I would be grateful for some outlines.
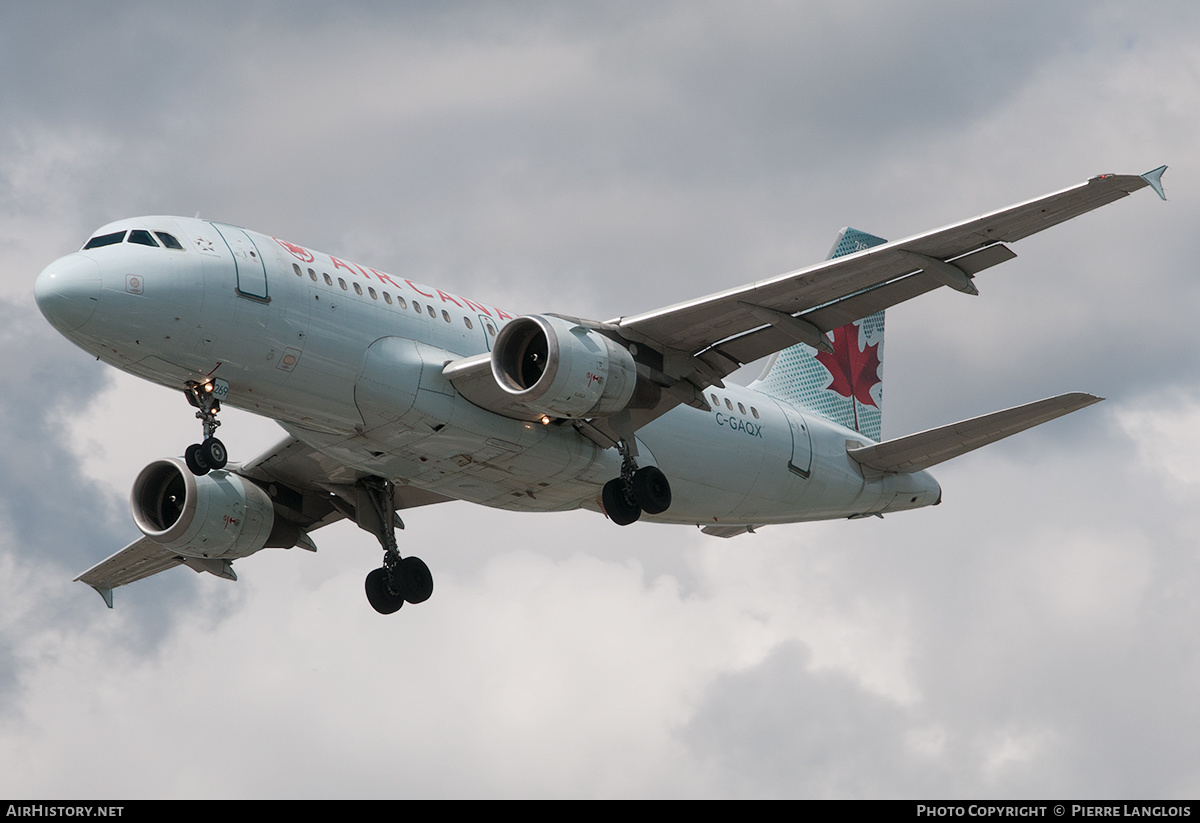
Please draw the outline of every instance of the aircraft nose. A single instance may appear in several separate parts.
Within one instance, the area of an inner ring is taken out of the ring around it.
[[[49,322],[59,330],[65,332],[80,328],[90,319],[98,304],[102,282],[100,268],[92,259],[76,253],[58,259],[45,268],[37,278],[35,286],[35,298],[40,310]]]

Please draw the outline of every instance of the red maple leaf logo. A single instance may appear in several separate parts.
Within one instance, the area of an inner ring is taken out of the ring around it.
[[[815,358],[830,371],[831,383],[826,387],[847,398],[852,398],[865,405],[879,408],[870,393],[871,389],[880,383],[879,370],[881,363],[878,354],[879,344],[864,344],[864,348],[860,350],[858,345],[859,325],[852,323],[834,330],[832,343],[833,353],[818,351]]]
[[[300,246],[275,238],[273,239],[294,256],[304,262],[309,263],[314,262],[314,255],[306,249]]]

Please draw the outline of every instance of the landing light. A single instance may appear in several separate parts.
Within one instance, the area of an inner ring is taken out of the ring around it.
[[[551,418],[547,415],[542,415],[540,420],[543,425],[547,425],[551,422]]]

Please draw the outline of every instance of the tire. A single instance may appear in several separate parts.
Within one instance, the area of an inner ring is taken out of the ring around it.
[[[391,614],[399,610],[404,605],[404,598],[392,595],[388,590],[386,571],[382,568],[378,568],[371,571],[367,576],[365,582],[365,591],[370,604],[379,614]]]
[[[204,476],[209,472],[210,468],[203,460],[200,444],[191,444],[185,451],[184,459],[189,470],[196,476]]]
[[[606,514],[617,525],[625,526],[637,521],[641,517],[642,509],[638,504],[628,502],[625,497],[623,481],[618,477],[606,483],[602,491],[602,503]]]
[[[655,466],[647,466],[638,470],[633,476],[633,494],[635,499],[645,513],[653,515],[666,511],[671,506],[672,498],[670,485],[664,473]]]
[[[400,561],[399,573],[401,577],[401,588],[404,594],[404,599],[411,604],[417,604],[428,600],[433,591],[433,577],[428,567],[420,558],[409,556]]]
[[[200,446],[199,454],[203,463],[213,470],[223,469],[227,463],[228,453],[223,443],[219,440],[215,438],[207,438]]]

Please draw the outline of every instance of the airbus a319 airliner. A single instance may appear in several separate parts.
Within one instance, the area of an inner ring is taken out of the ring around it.
[[[1007,244],[1150,186],[1162,197],[1161,167],[1143,175],[1100,175],[1074,187],[894,243],[846,228],[824,263],[657,310],[602,322],[558,314],[515,316],[498,307],[228,224],[162,215],[122,220],[101,227],[80,250],[50,263],[36,280],[36,298],[43,315],[69,340],[112,366],[185,394],[201,424],[202,437],[181,456],[152,461],[135,479],[130,506],[142,537],[76,578],[98,590],[111,609],[113,589],[180,564],[235,581],[232,562],[268,547],[317,550],[311,532],[347,517],[380,541],[384,562],[365,579],[368,601],[381,614],[430,598],[434,582],[426,563],[398,551],[399,510],[456,500],[523,512],[593,509],[622,527],[639,520],[700,526],[706,534],[729,538],[771,524],[877,515],[939,504],[942,490],[926,470],[935,464],[1099,401],[1091,394],[1066,394],[881,443],[884,309],[942,286],[974,295],[976,274],[1015,256]],[[287,434],[274,448],[243,463],[230,463],[215,430],[224,403],[276,419]],[[773,354],[762,376],[747,387],[725,381],[736,368]]]

